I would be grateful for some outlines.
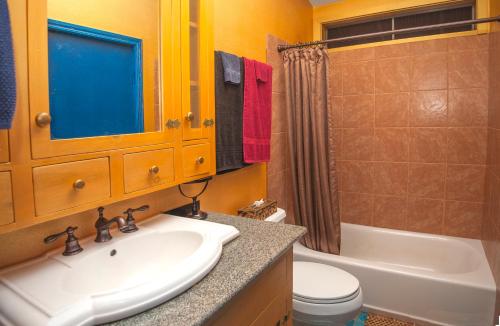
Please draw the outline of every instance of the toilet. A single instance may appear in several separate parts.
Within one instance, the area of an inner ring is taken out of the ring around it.
[[[307,325],[327,325],[344,326],[348,322],[356,317],[360,311],[363,303],[363,297],[361,288],[358,279],[344,270],[328,265],[319,263],[302,261],[293,261],[293,293],[294,325],[298,326]],[[277,212],[266,219],[266,221],[283,223],[287,213],[282,209],[278,208]]]

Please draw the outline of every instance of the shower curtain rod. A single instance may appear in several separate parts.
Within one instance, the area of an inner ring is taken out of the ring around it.
[[[500,15],[495,17],[477,19],[455,22],[431,25],[388,31],[379,32],[357,35],[325,40],[302,43],[295,44],[291,45],[277,45],[278,52],[293,48],[297,48],[330,43],[348,40],[360,39],[379,36],[392,35],[402,34],[416,32],[421,31],[425,31],[443,28],[465,26],[475,24],[494,22],[500,22]]]

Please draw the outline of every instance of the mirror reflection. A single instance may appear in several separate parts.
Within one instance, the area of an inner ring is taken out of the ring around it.
[[[160,0],[47,0],[48,12],[48,50],[49,90],[52,139],[63,139],[138,133],[156,131],[160,129],[160,78],[159,74],[160,56]]]

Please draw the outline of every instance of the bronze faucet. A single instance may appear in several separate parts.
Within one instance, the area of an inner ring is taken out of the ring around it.
[[[112,238],[109,228],[113,223],[117,223],[118,227],[121,232],[126,232],[127,223],[121,216],[117,216],[109,220],[105,218],[103,214],[104,210],[104,207],[98,207],[99,216],[95,223],[95,227],[97,232],[95,240],[98,243],[110,241]]]
[[[55,234],[49,236],[44,239],[44,244],[48,244],[53,242],[62,236],[67,234],[67,239],[65,243],[65,249],[63,253],[64,256],[68,256],[75,255],[79,253],[83,250],[79,244],[78,239],[74,234],[74,231],[79,227],[73,227],[69,226],[65,231]]]

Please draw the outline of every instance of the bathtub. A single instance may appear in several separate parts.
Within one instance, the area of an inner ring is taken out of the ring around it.
[[[493,324],[496,287],[480,241],[476,240],[371,227],[342,223],[341,228],[341,252],[340,256],[313,251],[298,243],[294,244],[294,260],[318,262],[331,265],[347,271],[359,278],[364,294],[364,308],[369,311],[380,312],[405,319],[417,321],[423,324],[438,325],[488,326]]]

